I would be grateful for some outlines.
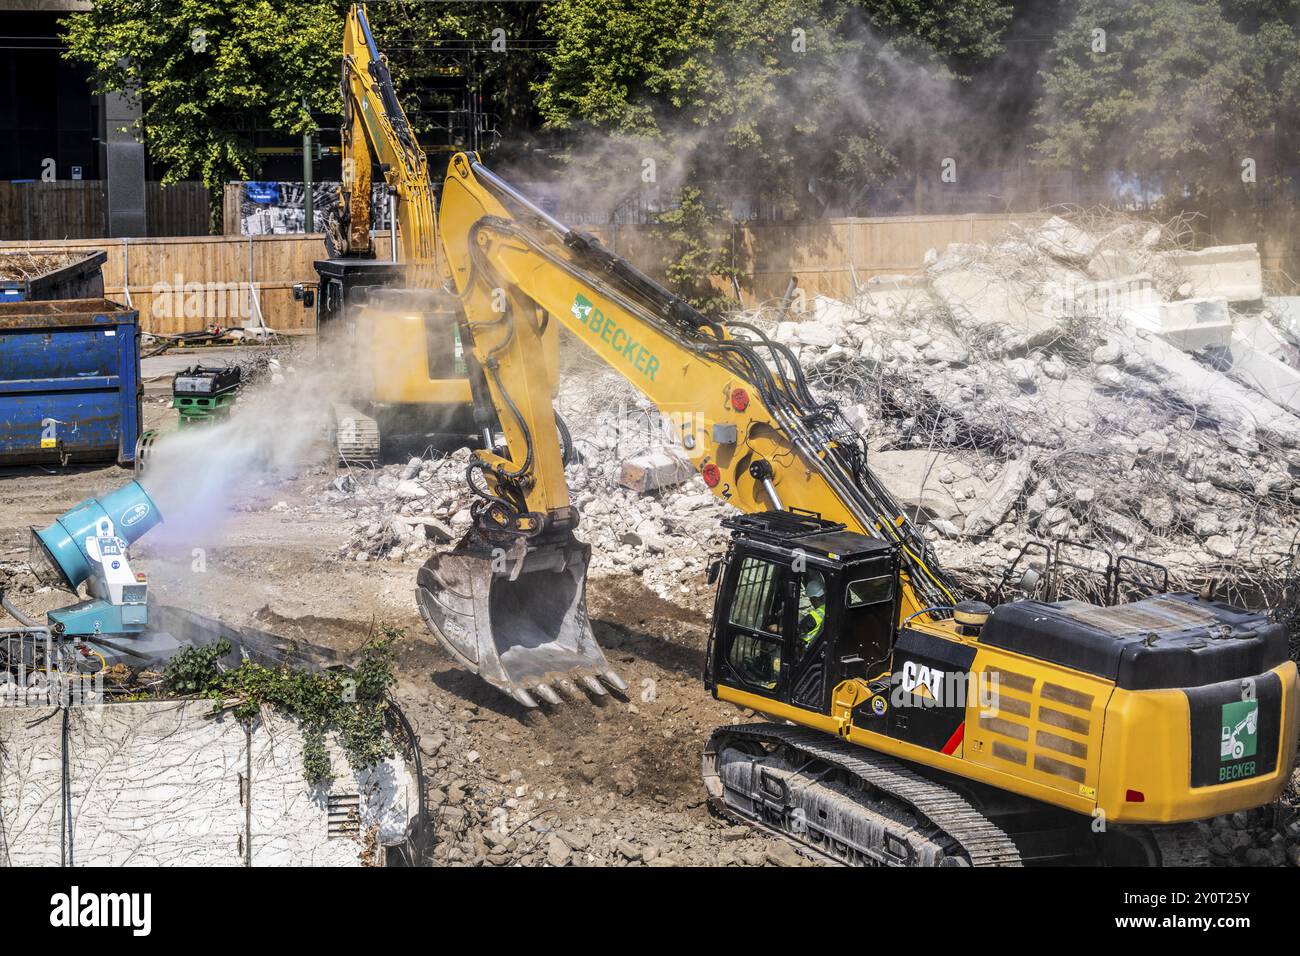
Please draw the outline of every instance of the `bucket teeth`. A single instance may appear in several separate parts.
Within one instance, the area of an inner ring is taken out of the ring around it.
[[[562,694],[575,700],[589,700],[580,683],[592,694],[606,694],[596,675],[620,691],[627,685],[614,673],[594,637],[586,609],[585,588],[590,548],[569,535],[561,539],[519,547],[509,575],[494,573],[494,550],[469,536],[452,551],[435,555],[418,571],[416,595],[421,615],[431,632],[459,663],[528,708],[537,707],[539,700],[556,706],[563,702]]]
[[[548,703],[554,705],[560,705],[563,699],[548,685],[543,683],[536,686],[532,689]]]
[[[538,703],[534,697],[522,688],[514,688],[510,693],[513,698],[524,707],[531,709],[538,707]]]

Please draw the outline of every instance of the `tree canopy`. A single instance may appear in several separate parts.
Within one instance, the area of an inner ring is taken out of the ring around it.
[[[872,182],[893,171],[898,159],[892,145],[912,121],[907,116],[918,93],[934,92],[998,50],[998,38],[1010,14],[1010,5],[992,0],[959,0],[941,5],[897,0],[560,0],[548,8],[543,24],[556,43],[535,86],[539,110],[549,129],[569,135],[577,152],[592,148],[597,133],[659,152],[685,180],[732,178],[775,192],[800,212],[817,212],[829,202],[834,185],[847,179]]]
[[[314,127],[307,107],[321,109],[337,104],[337,62],[343,5],[324,0],[98,0],[90,10],[72,14],[63,21],[69,56],[92,66],[100,92],[130,92],[141,97],[143,135],[153,160],[162,168],[164,183],[195,176],[216,191],[227,178],[252,176],[257,167],[251,132],[260,126],[297,134]]]
[[[1244,161],[1254,161],[1257,181],[1279,183],[1296,153],[1295,121],[1300,103],[1300,24],[1293,3],[1207,0],[1076,0],[1072,17],[1058,35],[1044,77],[1045,96],[1035,110],[1041,137],[1035,146],[1043,162],[1095,174],[1115,170],[1141,175],[1161,174],[1166,192],[1179,196],[1241,187]]]

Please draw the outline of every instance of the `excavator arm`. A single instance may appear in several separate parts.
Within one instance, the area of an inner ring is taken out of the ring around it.
[[[376,166],[395,196],[401,259],[407,266],[406,280],[409,287],[432,288],[438,283],[437,222],[426,157],[399,102],[387,64],[377,50],[363,4],[354,4],[345,23],[341,93],[343,105],[342,150],[343,185],[340,194],[337,230],[331,237],[340,256],[374,256],[371,238],[371,187]]]
[[[460,153],[450,163],[441,205],[442,238],[451,277],[464,306],[467,338],[482,374],[480,393],[486,394],[500,422],[505,446],[477,451],[468,476],[478,498],[475,528],[453,557],[437,556],[421,571],[420,601],[427,623],[466,664],[529,705],[534,688],[549,700],[554,682],[567,680],[564,666],[521,667],[528,647],[546,646],[556,634],[576,655],[567,670],[585,679],[610,673],[590,636],[583,601],[586,553],[571,535],[578,522],[569,498],[551,406],[556,374],[539,361],[545,343],[561,324],[653,402],[678,431],[682,447],[711,491],[743,512],[794,509],[816,513],[853,531],[895,541],[903,556],[901,615],[942,614],[955,603],[955,588],[944,578],[924,537],[867,467],[865,444],[835,405],[813,397],[794,354],[750,325],[713,321],[603,247],[594,237],[571,230],[523,197],[468,153]],[[557,590],[531,571],[566,575],[564,607],[534,614],[533,600],[554,601]],[[531,621],[528,634],[511,633],[525,616]]]

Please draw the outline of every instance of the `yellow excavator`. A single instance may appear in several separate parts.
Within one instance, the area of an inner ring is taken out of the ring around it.
[[[445,277],[438,255],[437,217],[427,158],[398,99],[388,65],[376,47],[364,5],[353,4],[344,26],[341,76],[343,119],[341,134],[342,181],[338,208],[325,234],[328,258],[314,263],[319,280],[315,290],[295,286],[295,298],[316,309],[319,344],[326,362],[346,372],[333,411],[333,431],[340,460],[358,462],[379,461],[385,448],[492,444],[495,425],[493,418],[475,419],[475,410],[490,407],[472,400],[466,353],[459,338],[459,303],[443,289]],[[388,259],[378,258],[372,235],[372,187],[377,171],[390,201],[392,236]],[[549,342],[546,362],[558,363],[557,344]]]
[[[1276,800],[1295,764],[1300,692],[1284,629],[1264,616],[1193,594],[1163,593],[1111,605],[1024,597],[993,606],[962,600],[921,533],[870,470],[864,442],[835,405],[811,394],[795,355],[752,325],[710,319],[584,234],[564,226],[483,166],[474,153],[459,153],[450,162],[440,204],[442,246],[462,311],[461,340],[473,358],[474,393],[499,421],[504,440],[475,452],[469,472],[476,523],[454,550],[434,557],[418,572],[417,597],[422,615],[438,640],[464,665],[526,706],[625,687],[594,641],[584,602],[589,547],[579,542],[551,408],[556,369],[540,360],[561,325],[681,425],[679,441],[708,488],[736,508],[728,551],[710,569],[717,588],[704,680],[712,695],[773,719],[717,729],[703,753],[703,781],[716,812],[781,835],[825,860],[868,865],[1007,865],[1071,861],[1175,866],[1207,862],[1191,822]]]

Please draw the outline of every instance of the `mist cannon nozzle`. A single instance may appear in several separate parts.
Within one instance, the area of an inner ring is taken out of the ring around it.
[[[105,530],[131,544],[162,521],[162,516],[156,504],[138,481],[132,481],[105,496],[83,500],[44,529],[32,528],[32,569],[45,584],[66,587],[74,591],[94,573],[99,562],[87,550],[87,541],[101,535]]]

